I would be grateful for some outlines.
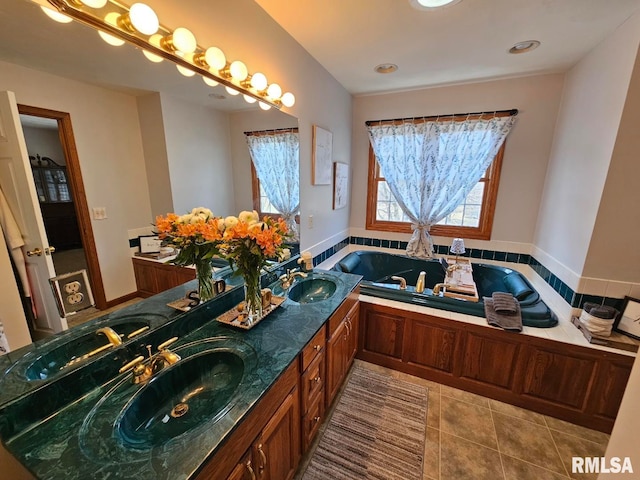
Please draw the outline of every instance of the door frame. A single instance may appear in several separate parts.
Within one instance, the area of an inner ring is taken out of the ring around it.
[[[57,120],[59,137],[65,157],[69,182],[74,203],[74,207],[87,262],[88,272],[96,306],[100,310],[108,309],[98,258],[87,200],[81,173],[81,169],[73,132],[71,120],[69,113],[25,105],[18,104],[18,112],[22,114]]]

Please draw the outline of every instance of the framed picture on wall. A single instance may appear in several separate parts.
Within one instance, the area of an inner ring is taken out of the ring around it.
[[[615,320],[613,328],[617,331],[632,338],[640,340],[640,300],[626,296],[622,307],[621,312]]]
[[[349,165],[341,162],[334,162],[334,180],[333,203],[333,208],[334,210],[342,208],[347,205],[348,193],[348,181]]]
[[[312,138],[312,185],[331,185],[332,161],[332,132],[329,131],[315,125],[313,125]]]

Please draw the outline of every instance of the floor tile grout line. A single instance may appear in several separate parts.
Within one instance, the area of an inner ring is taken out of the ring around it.
[[[503,479],[506,480],[506,474],[502,457],[502,453],[500,450],[500,444],[497,433],[497,430],[494,417],[493,414],[494,412],[489,408],[491,419],[492,424],[493,428],[500,461],[503,475]]]
[[[505,453],[501,453],[501,456],[505,456],[527,464],[544,470],[554,474],[559,475],[565,478],[570,479],[570,477],[569,477],[564,474],[554,471],[531,462],[517,457],[513,455],[509,455]],[[563,463],[563,467],[564,469],[564,465]],[[566,473],[566,468],[565,471]]]
[[[544,416],[543,418],[549,434],[551,438],[555,449],[561,462],[564,469],[567,475],[570,479],[572,478],[568,471],[565,463],[562,456],[559,451],[557,444],[549,426],[546,418]]]
[[[500,453],[496,448],[493,448],[488,446],[466,438],[452,433],[441,431],[443,433],[456,438],[459,439],[463,440],[467,442],[472,443],[475,445],[489,449],[495,452]]]
[[[563,435],[569,436],[573,438],[579,439],[593,444],[599,446],[604,446],[606,447],[608,443],[604,444],[590,440],[584,437],[572,434],[565,431],[554,428],[549,427],[547,423],[547,427],[550,431],[559,433]]]
[[[484,399],[487,400],[487,406],[480,405],[477,403],[470,402],[468,401],[453,397],[454,396],[447,395],[441,392],[441,396],[443,395],[450,399],[477,406],[484,408],[490,409],[489,405],[488,407],[489,402],[489,398],[487,397],[477,396]],[[465,392],[468,393],[472,393],[470,392]]]

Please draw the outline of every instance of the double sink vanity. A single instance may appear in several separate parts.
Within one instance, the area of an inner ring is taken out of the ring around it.
[[[303,451],[308,448],[347,372],[357,349],[358,293],[360,276],[345,273],[316,271],[296,280],[287,291],[278,290],[277,275],[292,265],[282,265],[262,281],[278,294],[287,294],[286,301],[250,330],[240,330],[215,320],[243,300],[243,288],[234,288],[184,313],[166,306],[196,287],[193,281],[154,296],[136,304],[0,358],[0,436],[5,447],[34,477],[45,479],[125,478],[292,479]]]

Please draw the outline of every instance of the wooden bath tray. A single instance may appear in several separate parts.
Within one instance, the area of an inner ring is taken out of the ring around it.
[[[247,323],[241,312],[236,307],[224,313],[216,318],[217,321],[228,325],[246,330],[248,330],[252,328],[271,313],[286,300],[284,296],[277,296],[273,295],[271,299],[271,304],[267,307],[263,309],[263,315],[251,324]],[[240,305],[245,303],[242,301]]]
[[[445,283],[447,286],[443,288],[443,296],[458,299],[474,302],[478,302],[479,298],[476,285],[473,279],[471,262],[468,258],[454,257],[447,257],[447,262],[450,266],[457,266],[457,269],[451,272],[447,272],[445,279]],[[451,282],[454,281],[454,275],[457,280],[456,285],[451,285]]]

